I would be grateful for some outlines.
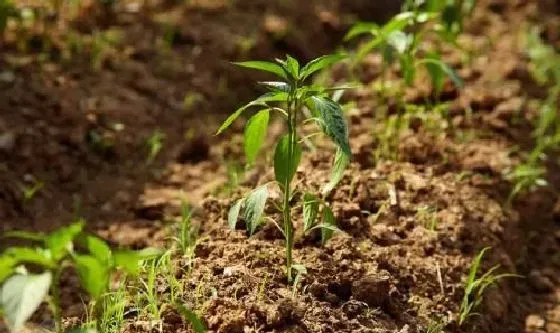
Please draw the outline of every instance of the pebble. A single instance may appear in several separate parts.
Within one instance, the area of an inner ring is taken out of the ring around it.
[[[1,151],[10,152],[14,149],[15,145],[16,137],[14,133],[12,132],[7,132],[0,134],[0,149]]]
[[[535,314],[531,314],[526,317],[525,324],[525,331],[528,332],[533,332],[536,330],[544,328],[545,324],[545,320],[541,317],[540,316]]]

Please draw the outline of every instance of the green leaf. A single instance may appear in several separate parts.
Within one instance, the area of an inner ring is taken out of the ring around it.
[[[289,84],[285,82],[281,81],[266,81],[262,82],[259,82],[259,84],[268,88],[272,90],[273,91],[285,92],[289,92],[291,88]]]
[[[411,12],[404,12],[395,16],[386,24],[382,28],[382,35],[387,36],[392,33],[396,31],[401,31],[407,26],[412,23],[414,18],[415,14]]]
[[[59,261],[71,251],[72,251],[74,238],[79,235],[82,231],[84,226],[84,222],[80,221],[69,226],[58,229],[52,233],[48,235],[45,241],[46,247],[51,251],[52,259],[55,261]]]
[[[294,58],[289,55],[286,55],[286,60],[283,64],[284,69],[295,79],[299,79],[300,67],[300,65],[298,61]]]
[[[2,255],[1,257],[0,255],[0,284],[10,276],[14,273],[14,268],[17,264],[17,261],[13,258],[6,255]]]
[[[311,193],[305,193],[303,198],[304,200],[303,205],[304,227],[304,232],[306,232],[314,226],[318,214],[320,203],[319,199],[315,195]]]
[[[301,71],[301,75],[302,79],[306,78],[310,75],[327,67],[347,57],[346,55],[340,54],[333,54],[331,55],[326,55],[313,60],[306,65],[304,67]]]
[[[10,231],[3,234],[1,238],[15,238],[32,241],[43,242],[46,238],[45,234],[41,233],[28,232],[24,231]]]
[[[5,255],[9,256],[15,260],[19,263],[33,264],[48,268],[52,268],[56,266],[56,263],[52,259],[49,252],[41,249],[36,249],[20,247],[12,247],[5,250]]]
[[[474,258],[472,262],[467,280],[465,284],[465,293],[470,294],[474,286],[474,283],[476,279],[476,275],[478,271],[483,257],[488,250],[490,250],[490,246],[482,249],[478,255]]]
[[[290,138],[289,135],[284,135],[279,141],[276,146],[274,158],[274,163],[275,177],[277,181],[281,188],[284,188],[286,182],[291,182],[296,172],[298,166],[301,159],[302,150],[300,144],[296,142],[294,146],[293,157],[291,160],[291,165],[289,165]]]
[[[165,252],[165,251],[159,248],[153,247],[149,247],[140,250],[134,251],[140,260],[144,261],[149,260],[155,259],[162,256]]]
[[[273,73],[282,78],[287,79],[286,71],[279,65],[271,62],[263,61],[247,61],[245,62],[234,62],[235,65],[247,68]]]
[[[243,203],[243,199],[240,199],[236,201],[236,202],[230,209],[228,215],[228,224],[231,230],[235,230],[236,228],[237,222],[241,207]]]
[[[351,152],[348,135],[348,129],[344,117],[342,109],[339,104],[326,97],[321,97],[313,96],[311,99],[316,109],[318,110],[324,126],[323,130],[340,148],[346,155],[351,156]]]
[[[253,235],[259,225],[260,225],[262,216],[264,212],[265,206],[267,200],[269,195],[268,190],[266,186],[261,186],[249,194],[245,201],[245,210],[244,215],[247,226],[249,231],[249,235]]]
[[[323,222],[324,226],[321,227],[321,243],[324,245],[327,241],[331,239],[334,233],[335,229],[329,227],[336,227],[336,220],[332,211],[330,207],[326,206],[324,206],[323,211]]]
[[[134,251],[128,250],[120,250],[115,252],[113,256],[114,262],[115,267],[121,268],[127,273],[134,276],[138,275],[140,269],[141,259],[138,254]]]
[[[364,58],[367,54],[382,44],[383,44],[384,40],[383,36],[376,36],[376,37],[360,46],[357,51],[356,57],[356,60],[360,60]]]
[[[288,97],[288,93],[279,91],[274,91],[263,95],[255,100],[243,106],[238,109],[226,119],[222,125],[217,132],[216,135],[220,134],[226,129],[246,110],[251,107],[256,106],[267,107],[267,102],[282,102],[287,101]]]
[[[426,63],[425,65],[431,80],[434,91],[437,97],[441,94],[445,81],[445,74],[441,66],[441,60],[440,55],[435,52],[428,52],[426,55],[426,59],[430,59],[432,61]]]
[[[446,64],[439,59],[439,55],[435,53],[429,53],[427,57],[421,60],[420,63],[424,63],[428,72],[429,72],[433,84],[437,94],[438,94],[438,87],[440,93],[443,86],[443,82],[444,74],[450,78],[457,88],[462,88],[464,84],[463,80],[459,77],[455,71]]]
[[[377,24],[368,22],[359,22],[355,24],[352,27],[344,37],[344,41],[348,41],[355,38],[356,37],[363,34],[370,34],[379,29],[379,27]]]
[[[74,259],[76,267],[82,286],[94,299],[98,299],[103,293],[105,293],[109,285],[109,268],[96,258],[88,255],[75,255]]]
[[[252,165],[255,161],[258,154],[265,140],[269,119],[269,109],[266,109],[259,112],[252,117],[251,117],[246,126],[245,131],[245,146],[244,144],[247,164]]]
[[[47,295],[52,281],[52,276],[49,271],[40,275],[16,275],[7,279],[0,290],[0,304],[3,309],[5,321],[12,331],[20,330],[25,323],[37,309]]]
[[[97,237],[89,235],[85,235],[79,238],[80,244],[86,248],[89,252],[89,253],[102,262],[108,265],[110,262],[112,255],[111,248],[107,245],[105,241]]]
[[[329,182],[323,187],[322,193],[324,196],[328,195],[341,180],[343,178],[344,172],[350,161],[349,156],[344,153],[340,148],[338,148],[335,156],[334,163],[331,173]]]
[[[187,321],[191,323],[193,330],[197,333],[203,333],[207,331],[206,327],[204,323],[194,312],[187,308],[183,305],[179,303],[176,303],[175,306],[177,310]]]

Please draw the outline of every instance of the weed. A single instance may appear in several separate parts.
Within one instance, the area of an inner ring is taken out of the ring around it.
[[[21,191],[22,189],[23,197],[23,203],[31,201],[40,190],[44,188],[44,183],[41,181],[36,181],[35,183],[30,186],[22,186]]]
[[[484,291],[489,287],[495,284],[500,280],[507,277],[521,277],[514,274],[502,274],[496,275],[496,271],[499,267],[499,265],[494,266],[483,274],[477,278],[481,262],[484,255],[490,248],[488,247],[482,250],[473,260],[464,288],[464,294],[460,308],[459,319],[459,325],[463,325],[466,320],[472,316],[477,315],[478,314],[473,311],[482,303]]]
[[[152,164],[155,159],[162,149],[163,147],[163,142],[165,138],[165,134],[163,133],[159,130],[155,130],[146,142],[146,144],[148,148],[148,154],[147,163]]]
[[[421,206],[423,207],[418,208],[416,214],[416,218],[420,221],[421,221],[425,228],[430,231],[435,231],[436,228],[438,223],[437,214],[437,209],[433,207],[425,206]]]
[[[276,224],[285,237],[286,257],[286,273],[288,282],[293,283],[293,260],[292,253],[294,242],[294,226],[291,219],[292,201],[294,194],[292,182],[301,158],[302,152],[301,140],[297,131],[300,117],[307,115],[303,112],[304,106],[310,110],[308,119],[315,122],[338,146],[331,181],[324,187],[323,194],[329,193],[340,180],[351,155],[348,139],[348,131],[341,106],[328,96],[328,92],[339,89],[328,89],[322,86],[305,84],[309,77],[314,73],[344,58],[342,55],[329,55],[318,58],[303,66],[295,59],[288,55],[285,60],[276,60],[276,62],[252,61],[235,63],[239,66],[272,73],[283,81],[261,82],[271,91],[235,111],[223,124],[218,131],[218,135],[232,124],[241,114],[251,108],[258,108],[258,112],[250,118],[245,128],[245,149],[247,164],[253,165],[265,139],[271,112],[277,113],[286,120],[287,134],[281,137],[275,148],[274,157],[274,167],[276,182],[283,194],[282,208],[283,226]],[[250,235],[254,234],[261,222],[269,194],[266,184],[251,192],[244,198],[237,201],[230,210],[228,220],[230,227],[235,229],[240,212],[244,207],[244,217]],[[332,236],[335,220],[330,208],[315,195],[308,192],[305,196],[304,209],[308,211],[306,222],[306,231],[316,227],[322,229],[323,243]],[[314,227],[320,206],[322,206],[323,223]]]
[[[192,213],[190,208],[187,203],[183,201],[181,205],[181,216],[178,222],[176,237],[173,237],[173,239],[177,245],[182,256],[188,259],[189,267],[192,265],[192,258],[194,257],[195,251],[198,241],[198,228],[193,224],[191,219]]]
[[[428,333],[444,333],[444,329],[447,324],[446,320],[443,320],[439,319],[437,320],[430,320],[430,322],[429,322],[425,332]]]

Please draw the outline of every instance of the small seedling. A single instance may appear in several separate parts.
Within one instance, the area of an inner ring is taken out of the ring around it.
[[[191,215],[192,217],[192,212],[190,208],[187,203],[183,201],[181,205],[181,216],[178,222],[177,229],[177,236],[172,238],[177,245],[182,256],[188,259],[189,266],[192,265],[192,258],[194,257],[195,251],[198,241],[198,228],[192,224]]]
[[[518,194],[528,191],[533,191],[539,187],[548,185],[546,178],[547,169],[545,163],[548,153],[560,148],[560,118],[558,111],[560,96],[560,55],[551,47],[543,43],[539,36],[538,30],[532,30],[527,36],[528,55],[531,60],[531,71],[535,80],[542,85],[548,87],[548,96],[541,104],[533,133],[535,140],[535,146],[526,159],[506,176],[514,184],[508,200],[509,205]]]
[[[69,266],[75,267],[78,273],[82,287],[89,293],[92,303],[92,312],[95,319],[97,330],[102,333],[101,326],[104,310],[104,298],[109,290],[111,274],[118,268],[131,275],[137,274],[140,261],[159,255],[159,251],[154,249],[148,249],[141,251],[119,250],[113,251],[102,239],[83,233],[84,221],[79,221],[67,227],[61,228],[49,234],[23,232],[21,231],[8,232],[3,236],[22,239],[36,243],[39,247],[9,247],[0,257],[0,304],[3,309],[6,322],[11,330],[19,330],[43,301],[46,297],[55,318],[55,329],[57,333],[62,333],[62,314],[60,304],[60,278],[64,269]],[[42,268],[42,274],[31,274],[24,268],[28,265]],[[75,250],[76,243],[85,249],[85,254]]]
[[[473,311],[482,303],[484,292],[488,287],[496,284],[501,279],[509,277],[521,277],[514,274],[502,274],[496,275],[496,271],[500,266],[498,265],[494,266],[481,276],[477,277],[482,259],[484,255],[490,248],[488,247],[482,250],[473,260],[464,288],[464,294],[460,308],[459,319],[459,325],[463,325],[467,319],[478,314]]]
[[[293,283],[293,263],[292,252],[294,244],[294,227],[291,216],[292,202],[294,195],[292,184],[302,153],[301,139],[298,135],[298,127],[301,117],[307,117],[303,110],[306,106],[310,110],[308,120],[316,123],[324,133],[338,145],[331,182],[325,186],[324,195],[331,191],[342,177],[342,173],[349,161],[351,153],[348,138],[348,131],[341,106],[327,95],[329,91],[336,90],[306,83],[311,75],[344,58],[342,55],[329,55],[318,58],[303,66],[295,59],[288,55],[285,60],[276,60],[276,62],[252,61],[235,63],[239,66],[272,73],[283,81],[261,82],[271,91],[238,109],[226,120],[218,131],[218,135],[227,128],[244,112],[251,108],[258,108],[258,112],[251,117],[245,127],[245,152],[248,166],[254,164],[265,139],[271,113],[275,113],[284,118],[287,128],[287,134],[281,137],[275,148],[274,157],[274,167],[276,182],[283,194],[282,210],[283,226],[276,225],[285,237],[286,255],[286,271],[288,283]],[[230,226],[234,230],[242,208],[244,208],[244,218],[250,235],[254,234],[263,219],[264,209],[269,196],[267,185],[263,185],[236,202],[229,211],[228,222]],[[323,242],[332,236],[335,220],[331,210],[323,201],[313,199],[313,211],[317,210],[321,202],[323,218],[326,222],[320,225],[323,231]],[[314,222],[308,221],[308,227]],[[310,198],[311,194],[304,197]]]
[[[165,138],[165,134],[163,133],[159,130],[155,130],[146,142],[149,151],[148,152],[148,156],[147,161],[150,165],[152,163],[160,152],[163,147],[163,142]]]
[[[441,93],[445,82],[445,78],[449,77],[457,87],[461,88],[464,84],[456,72],[441,60],[441,55],[436,51],[424,52],[424,57],[418,60],[418,56],[425,31],[421,29],[426,23],[437,17],[434,13],[421,11],[417,7],[412,11],[405,11],[392,18],[389,22],[382,26],[372,23],[361,22],[354,25],[345,37],[346,42],[363,35],[368,35],[372,38],[359,47],[354,61],[358,62],[375,49],[381,53],[383,60],[383,74],[397,60],[400,65],[400,70],[406,85],[411,87],[414,83],[419,66],[424,66],[429,75],[437,99]]]
[[[44,183],[40,181],[36,181],[33,185],[29,186],[22,186],[23,199],[23,203],[31,201],[40,190],[44,188]]]

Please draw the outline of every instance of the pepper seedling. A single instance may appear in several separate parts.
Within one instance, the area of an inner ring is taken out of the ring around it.
[[[60,304],[61,294],[60,286],[61,280],[61,275],[65,268],[72,266],[76,268],[82,286],[90,295],[98,325],[103,311],[102,304],[102,299],[109,290],[109,286],[111,275],[116,269],[121,269],[129,274],[136,275],[141,261],[160,255],[160,251],[156,249],[147,249],[139,251],[123,250],[113,250],[101,239],[83,232],[85,222],[79,221],[66,227],[60,228],[49,234],[16,231],[5,233],[4,237],[16,238],[31,241],[38,245],[34,247],[10,247],[0,255],[0,305],[3,309],[3,315],[10,330],[15,331],[19,330],[45,299],[48,301],[55,320],[55,329],[57,333],[63,333],[62,318],[62,312]],[[26,267],[38,267],[43,271],[39,274],[28,273]],[[87,253],[80,253],[74,249],[79,244]]]
[[[291,214],[293,206],[292,201],[294,194],[292,183],[303,152],[298,127],[303,117],[315,122],[320,128],[337,146],[337,152],[330,182],[323,189],[323,196],[332,190],[342,177],[342,173],[349,162],[351,153],[348,137],[348,130],[341,106],[329,97],[329,92],[339,90],[340,88],[329,89],[322,86],[306,84],[311,75],[343,59],[345,55],[333,54],[315,59],[303,66],[295,59],[288,55],[285,60],[275,60],[277,62],[253,61],[234,63],[239,66],[271,73],[277,76],[282,81],[260,82],[271,91],[240,108],[227,118],[216,134],[221,133],[227,128],[244,112],[254,107],[258,111],[247,121],[244,134],[245,140],[244,147],[248,165],[254,163],[265,139],[271,113],[277,113],[286,121],[287,133],[278,140],[274,153],[274,165],[275,179],[283,195],[282,208],[283,226],[276,225],[285,237],[287,281],[292,284],[295,269],[293,261],[294,229]],[[254,234],[263,219],[263,215],[269,195],[267,185],[263,185],[249,193],[246,197],[235,202],[229,211],[228,222],[231,228],[235,229],[241,210],[244,209],[244,218],[250,235]],[[329,239],[336,228],[334,215],[328,205],[313,194],[304,194],[305,231],[321,227],[323,244]],[[314,225],[320,209],[324,223]],[[312,112],[304,113],[303,108],[307,108]]]

